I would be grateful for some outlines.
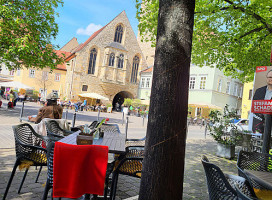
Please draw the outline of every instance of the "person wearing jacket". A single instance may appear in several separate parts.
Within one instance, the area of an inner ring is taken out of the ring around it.
[[[55,93],[50,93],[47,97],[46,99],[45,106],[39,109],[38,114],[36,117],[30,116],[28,116],[29,121],[36,122],[34,123],[39,123],[42,119],[47,118],[56,119],[60,119],[62,118],[63,108],[59,105],[57,105],[57,103],[58,95]]]

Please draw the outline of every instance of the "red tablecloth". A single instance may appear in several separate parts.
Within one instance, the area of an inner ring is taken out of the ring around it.
[[[107,166],[108,156],[108,146],[92,145],[73,145],[57,142],[55,144],[53,166],[53,197],[78,198],[84,194],[94,194],[103,195],[105,178]]]

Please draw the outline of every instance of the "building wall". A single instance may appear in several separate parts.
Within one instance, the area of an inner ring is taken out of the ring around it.
[[[62,70],[55,69],[50,74],[50,70],[49,68],[40,70],[32,68],[35,72],[35,76],[33,77],[30,76],[30,69],[22,68],[24,69],[19,70],[14,73],[14,81],[17,81],[34,88],[35,91],[40,91],[40,89],[46,88],[47,92],[47,94],[51,93],[53,90],[58,91],[59,96],[62,100],[65,97],[64,92],[66,75],[66,71]],[[42,76],[43,72],[48,72],[48,80],[42,79]],[[60,74],[60,80],[56,82],[55,78],[56,74]]]
[[[141,77],[139,85],[138,94],[138,98],[142,100],[150,100],[151,91],[152,81],[152,77],[153,73],[151,72],[149,73],[141,73]],[[147,77],[149,80],[149,84],[147,84]]]
[[[71,99],[78,99],[78,94],[94,92],[109,98],[111,102],[115,95],[121,91],[125,91],[129,93],[134,97],[136,97],[140,77],[139,73],[146,65],[135,35],[126,15],[124,11],[103,28],[104,29],[97,35],[82,49],[76,53],[76,57],[69,61],[69,65],[67,68],[66,95]],[[108,45],[114,42],[114,37],[116,28],[120,23],[124,26],[124,32],[121,45],[124,49],[115,48]],[[130,82],[132,66],[134,56],[139,56],[140,61],[137,78],[137,83],[132,83]],[[95,74],[88,74],[90,52],[94,47],[98,52],[96,60]],[[124,53],[124,65],[123,69],[117,69],[117,57],[120,53]],[[115,66],[108,66],[109,56],[111,52],[115,53]],[[88,86],[87,91],[82,91],[83,84]]]
[[[0,64],[0,82],[5,81],[12,81],[14,76],[13,73],[14,75],[14,71],[10,71],[4,64]]]
[[[249,117],[249,113],[251,109],[251,98],[253,86],[253,82],[248,82],[250,83],[245,83],[244,86],[243,96],[242,103],[242,113],[241,117],[245,119],[247,119]]]

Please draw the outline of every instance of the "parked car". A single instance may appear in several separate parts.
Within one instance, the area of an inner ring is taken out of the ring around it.
[[[236,120],[233,120],[233,126],[237,128],[238,131],[249,131],[249,126],[248,128],[249,120],[247,119],[240,119]],[[232,128],[233,127],[228,127],[227,132],[230,132]]]

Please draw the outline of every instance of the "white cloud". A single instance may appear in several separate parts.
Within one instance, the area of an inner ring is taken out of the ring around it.
[[[83,28],[81,28],[77,29],[76,33],[79,35],[86,35],[90,36],[96,31],[102,28],[102,27],[101,25],[97,25],[92,23],[88,25],[85,29]]]

